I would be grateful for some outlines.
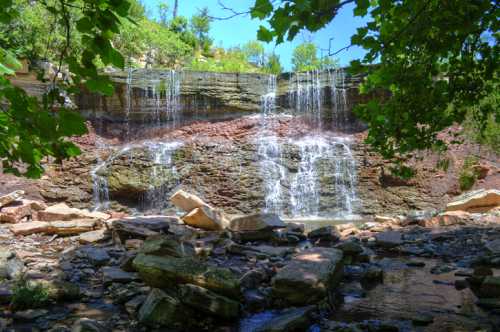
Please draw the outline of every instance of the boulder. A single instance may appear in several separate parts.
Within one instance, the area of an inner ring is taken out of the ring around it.
[[[210,291],[202,287],[191,284],[180,285],[180,298],[183,303],[198,310],[207,314],[212,315],[226,319],[229,319],[238,317],[240,303]]]
[[[383,232],[375,234],[376,243],[380,246],[386,248],[392,248],[400,245],[403,243],[402,236],[401,232],[393,231],[386,231],[388,232]]]
[[[500,190],[492,189],[487,190],[483,189],[479,189],[474,191],[468,192],[455,198],[452,202],[448,203],[446,207],[446,211],[455,211],[460,210],[470,212],[486,212],[499,206],[500,206]]]
[[[316,240],[320,240],[328,242],[335,242],[339,240],[341,236],[339,232],[335,227],[331,226],[325,226],[315,229],[308,233],[308,238],[315,241]]]
[[[41,221],[67,221],[77,219],[89,218],[94,219],[105,220],[109,219],[109,215],[101,212],[91,212],[87,210],[81,209],[72,208],[64,203],[60,203],[55,205],[50,206],[44,210],[38,212],[38,219]]]
[[[144,282],[150,286],[165,289],[171,288],[175,285],[188,283],[203,287],[215,292],[234,298],[238,298],[240,294],[240,286],[237,278],[229,269],[212,267],[197,259],[192,257],[174,258],[176,257],[162,257],[150,255],[139,254],[133,261],[133,266],[139,273]]]
[[[152,289],[148,296],[140,308],[138,314],[138,320],[142,323],[153,327],[156,326],[167,326],[172,328],[181,324],[188,314],[186,313],[186,309],[179,300],[171,296],[159,289]]]
[[[86,247],[80,249],[80,250],[84,257],[85,257],[89,260],[92,265],[97,266],[102,266],[109,262],[111,258],[107,251],[105,249],[93,247],[94,246],[88,246]]]
[[[79,235],[79,242],[82,244],[87,244],[99,242],[105,240],[109,238],[109,232],[105,229],[98,229],[100,230],[91,231],[83,233]]]
[[[493,254],[500,254],[500,239],[496,239],[488,242],[485,245],[486,249],[490,251]]]
[[[318,248],[320,247],[306,250],[296,256],[283,268],[279,271],[272,280],[272,286],[273,296],[291,304],[297,305],[314,303],[327,296],[328,292],[338,284],[342,275],[343,267],[342,261],[343,255],[341,250],[329,248]]]
[[[186,242],[182,242],[178,241],[172,237],[165,235],[156,235],[148,238],[144,243],[141,249],[141,253],[149,255],[162,256],[180,257],[191,256],[195,256],[195,250],[192,244]]]
[[[15,279],[23,273],[24,269],[24,265],[22,261],[18,258],[16,256],[13,252],[5,248],[0,248],[0,279]]]
[[[22,190],[18,190],[2,196],[0,196],[0,208],[1,208],[19,199],[24,196],[25,192]]]
[[[187,192],[183,190],[179,190],[170,197],[170,201],[171,201],[173,205],[186,212],[189,212],[197,208],[210,207],[207,203],[205,203],[202,199],[195,195]]]
[[[233,218],[229,224],[229,230],[236,232],[244,232],[259,231],[267,229],[285,228],[286,226],[279,216],[275,214],[265,213],[256,213],[258,214],[245,215],[247,216]]]
[[[283,311],[275,317],[265,323],[261,326],[256,329],[256,332],[284,332],[301,331],[307,331],[310,325],[311,319],[310,314],[315,310],[315,306],[305,306],[307,307],[287,309]]]
[[[26,204],[21,201],[16,201],[7,206],[3,207],[0,212],[0,222],[13,223],[21,222],[20,221],[25,218],[31,218],[32,212],[31,204],[28,203]]]
[[[45,280],[41,280],[36,283],[42,285],[47,292],[50,299],[57,302],[78,300],[81,294],[80,291],[80,287],[75,283],[64,281],[57,280],[49,281]]]
[[[229,222],[223,212],[206,206],[202,207],[196,208],[188,213],[182,217],[182,221],[186,224],[195,227],[206,230],[222,230],[226,228]]]

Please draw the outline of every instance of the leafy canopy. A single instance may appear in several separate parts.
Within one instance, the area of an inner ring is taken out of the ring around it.
[[[121,20],[127,17],[130,9],[130,2],[126,0],[64,0],[39,2],[6,0],[0,0],[0,25],[9,29],[16,25],[26,23],[22,21],[23,11],[32,5],[38,6],[37,11],[44,12],[45,16],[31,17],[51,22],[53,30],[62,31],[63,39],[56,41],[60,45],[55,72],[46,92],[41,99],[29,96],[25,91],[13,85],[9,79],[21,65],[15,55],[22,52],[18,46],[24,46],[24,36],[18,35],[19,41],[7,39],[3,33],[0,42],[0,147],[0,158],[4,172],[36,178],[44,172],[41,163],[43,157],[50,156],[60,160],[80,154],[80,149],[66,138],[87,133],[83,119],[65,106],[65,94],[77,92],[82,83],[91,91],[109,95],[113,94],[113,86],[108,77],[99,73],[97,64],[111,65],[120,68],[124,68],[124,58],[112,45],[111,40],[119,31]],[[72,37],[75,30],[79,36],[81,53],[70,53]],[[66,81],[61,78],[63,71],[68,73]],[[46,37],[50,46],[50,32]]]
[[[275,2],[268,0],[256,0],[251,12],[252,17],[268,21],[270,28],[260,27],[257,35],[260,40],[269,42],[274,40],[278,43],[292,39],[302,30],[316,31],[324,27],[335,18],[341,8],[348,4],[354,4],[354,16],[368,16],[369,21],[351,37],[351,44],[363,47],[367,52],[366,57],[351,62],[351,73],[369,73],[360,91],[368,94],[383,90],[390,93],[386,98],[359,105],[354,111],[370,126],[367,142],[385,157],[401,162],[414,151],[432,148],[442,150],[447,146],[436,135],[451,124],[464,122],[468,109],[475,107],[475,115],[482,133],[487,126],[487,120],[493,117],[496,123],[500,122],[499,109],[484,101],[498,87],[499,45],[500,9],[496,1],[486,0],[465,1],[461,0],[405,0],[401,1],[383,0],[333,0],[327,1],[283,0]]]

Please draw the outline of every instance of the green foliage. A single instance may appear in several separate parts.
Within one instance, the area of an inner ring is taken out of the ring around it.
[[[261,72],[262,69],[248,62],[247,56],[244,52],[237,48],[234,49],[228,50],[219,49],[217,53],[213,58],[199,59],[194,59],[188,67],[186,68],[192,70],[206,71],[219,72],[237,72],[254,73]]]
[[[373,100],[356,108],[357,115],[369,125],[367,142],[387,159],[403,158],[413,151],[426,149],[443,150],[447,145],[436,136],[442,130],[455,123],[463,123],[469,106],[480,106],[480,101],[490,94],[498,84],[499,48],[498,44],[500,7],[492,0],[464,1],[460,0],[442,1],[437,0],[415,1],[379,1],[355,0],[354,15],[363,16],[370,12],[369,23],[358,29],[351,39],[351,44],[363,47],[367,52],[365,58],[351,62],[352,73],[369,73],[361,89],[365,93],[387,91],[391,94],[379,101]],[[260,27],[258,38],[266,42],[275,39],[277,43],[292,39],[303,29],[316,32],[334,19],[341,7],[353,1],[336,0],[308,2],[297,0],[273,2],[269,0],[257,0],[251,11],[252,17],[267,20],[271,28]],[[489,127],[485,124],[494,112],[498,115],[498,108],[482,107],[477,117],[483,131]]]
[[[250,41],[248,42],[242,46],[242,51],[245,55],[248,61],[258,66],[263,66],[265,61],[265,52],[264,47],[261,42],[255,41]]]
[[[273,53],[268,56],[268,59],[264,69],[266,73],[278,75],[283,71],[283,69],[281,65],[279,56]]]
[[[23,310],[44,307],[49,303],[49,292],[42,284],[38,283],[30,283],[27,279],[23,276],[18,279],[13,289],[13,293],[11,301],[11,306],[13,310]]]
[[[120,68],[124,68],[124,58],[112,45],[111,40],[119,31],[121,20],[128,16],[131,2],[124,0],[90,0],[86,1],[68,0],[36,2],[16,0],[3,0],[0,9],[0,97],[2,108],[0,115],[0,158],[4,172],[36,178],[43,174],[42,159],[46,156],[52,156],[59,160],[70,158],[80,153],[78,147],[65,138],[86,133],[86,128],[82,118],[64,107],[66,93],[77,93],[79,85],[84,84],[89,90],[109,95],[113,93],[113,86],[106,76],[99,74],[97,64],[110,65]],[[7,76],[12,75],[17,63],[15,56],[31,56],[35,59],[45,52],[58,65],[49,89],[40,100],[30,96],[23,90],[12,85]],[[66,67],[71,75],[71,80],[61,80],[57,77]]]
[[[211,19],[209,15],[208,8],[206,7],[201,9],[198,14],[192,16],[190,25],[193,32],[197,39],[197,48],[208,54],[211,44],[212,46],[212,41],[208,35],[210,29],[210,25]]]
[[[479,175],[477,170],[475,167],[478,162],[478,158],[473,156],[468,156],[464,161],[464,163],[458,179],[461,191],[465,191],[471,189],[478,178]]]
[[[336,67],[338,63],[329,58],[324,58],[320,59],[317,55],[317,48],[315,44],[310,42],[306,42],[299,45],[294,49],[292,58],[293,70],[298,72],[303,71],[318,70]]]

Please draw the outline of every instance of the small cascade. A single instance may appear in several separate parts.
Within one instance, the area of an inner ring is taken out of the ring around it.
[[[166,124],[172,127],[176,127],[179,123],[181,106],[180,99],[180,92],[181,73],[174,71],[176,70],[164,71],[145,70],[137,71],[129,69],[126,82],[127,86],[127,96],[126,115],[127,123],[131,120],[131,116],[135,120],[139,119],[143,122],[151,122],[158,126]],[[140,103],[136,105],[132,103],[136,94]]]
[[[345,83],[345,72],[341,69],[332,69],[328,71],[328,81],[330,89],[331,94],[332,120],[332,127],[335,129],[345,129],[349,123],[348,111],[347,104],[347,89]]]
[[[335,180],[335,195],[338,199],[337,200],[338,207],[342,214],[349,215],[353,215],[357,201],[355,186],[356,186],[356,163],[348,142],[346,139],[336,139],[334,142],[336,150],[334,161],[334,168],[333,172]]]
[[[169,190],[160,185],[160,186],[155,184],[162,182],[162,179],[174,177],[177,173],[172,157],[173,153],[182,145],[180,142],[146,142],[143,146],[147,149],[151,156],[153,164],[151,171],[149,185],[151,189],[146,194],[143,201],[144,207],[148,209],[155,209],[160,210],[168,201]]]
[[[294,107],[294,114],[300,116],[304,117],[315,127],[321,128],[322,124],[322,115],[323,97],[321,79],[321,73],[318,69],[313,71],[294,73],[291,79],[290,90],[288,96],[290,104]]]
[[[267,91],[261,98],[261,126],[258,141],[258,155],[260,159],[260,166],[263,182],[265,201],[265,211],[280,214],[283,209],[284,201],[282,186],[282,182],[286,179],[286,171],[282,164],[282,150],[281,143],[275,132],[276,102],[276,75],[270,75],[268,80]]]
[[[97,164],[90,172],[92,178],[93,184],[93,211],[106,210],[109,208],[109,193],[107,177],[102,175],[108,165],[112,163],[117,157],[127,153],[131,148],[131,146],[126,146],[106,160],[102,160],[100,156],[98,156]],[[98,142],[98,148],[103,148],[103,146]]]

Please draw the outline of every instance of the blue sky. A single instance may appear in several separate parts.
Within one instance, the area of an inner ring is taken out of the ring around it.
[[[362,26],[366,19],[353,16],[351,4],[341,10],[333,22],[314,34],[307,32],[297,36],[292,42],[286,42],[277,46],[273,43],[265,44],[266,50],[270,51],[274,50],[279,55],[285,70],[291,70],[291,61],[293,49],[304,40],[311,40],[320,48],[324,49],[323,53],[328,54],[329,41],[332,37],[331,52],[335,51],[350,44],[350,36],[355,32],[357,27]],[[216,45],[226,47],[241,45],[248,41],[256,39],[256,34],[259,26],[265,23],[259,20],[253,20],[248,16],[239,16],[230,20],[212,21],[210,34]],[[220,7],[217,0],[179,0],[179,15],[190,17],[203,7],[208,7],[211,15],[215,17],[223,17],[231,14]],[[346,51],[340,53],[336,56],[342,66],[348,65],[349,61],[360,57],[364,54],[362,49],[353,47]],[[246,11],[254,4],[255,0],[220,0],[227,6],[241,12]],[[158,0],[141,0],[150,15],[156,17],[159,2],[167,3],[172,9],[174,0],[162,1]]]

